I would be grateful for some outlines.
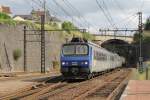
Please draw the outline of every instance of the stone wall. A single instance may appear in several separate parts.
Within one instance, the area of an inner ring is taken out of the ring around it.
[[[23,46],[24,48],[23,41],[23,27],[24,25],[11,26],[5,25],[0,25],[0,71],[1,73],[8,72],[20,72],[24,71],[23,64],[24,59],[23,55]],[[60,50],[61,46],[65,41],[64,37],[62,33],[63,32],[48,32],[50,33],[46,33],[46,70],[49,71],[52,67],[52,62],[55,61],[59,61],[60,55]],[[27,71],[30,72],[36,72],[40,71],[40,56],[41,58],[40,51],[40,42],[28,42],[27,45]],[[13,57],[13,53],[15,49],[20,49],[21,51],[21,57],[17,60],[19,61],[15,61]],[[32,36],[28,36],[27,39],[28,40],[34,41],[38,41],[40,40],[40,36],[36,35]],[[33,32],[33,33],[38,34],[37,32]]]

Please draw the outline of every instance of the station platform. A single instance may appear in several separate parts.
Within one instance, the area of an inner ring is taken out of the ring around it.
[[[120,99],[121,100],[150,100],[150,80],[141,80],[143,81],[139,80],[130,80],[127,86]]]

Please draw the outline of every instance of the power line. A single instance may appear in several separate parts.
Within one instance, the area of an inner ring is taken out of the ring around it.
[[[82,21],[80,22],[84,22],[82,23],[86,25],[88,23],[86,21],[82,19],[81,15],[77,12],[75,10],[72,6],[65,1],[63,0],[65,5],[70,9],[72,13],[77,14],[77,18],[80,20]],[[75,18],[76,18],[76,17],[75,16]]]
[[[140,4],[141,4],[139,8],[140,8],[139,11],[140,13],[143,9],[144,5],[144,0],[140,0]]]
[[[57,1],[53,0],[53,1],[64,13],[65,14],[71,18],[73,23],[73,21],[74,21],[79,24],[80,27],[84,27],[82,25],[82,23],[77,22],[68,11],[65,10]]]
[[[95,25],[93,25],[89,22],[87,21],[85,17],[81,14],[79,10],[75,7],[67,0],[63,0],[66,5],[71,9],[72,9],[73,12],[77,14],[78,18],[84,21],[88,26],[89,28],[89,25],[93,26]]]
[[[118,8],[119,8],[120,12],[126,13],[125,12],[125,11],[123,7],[122,7],[118,1],[119,0],[112,0],[110,1],[114,2],[114,5],[115,3]],[[124,24],[124,27],[127,28],[127,26],[128,25]]]
[[[67,1],[72,7],[80,16],[81,17],[82,17],[88,24],[93,25],[87,21],[85,17],[81,14],[79,10],[72,5],[68,0],[64,0]]]
[[[124,7],[123,9],[122,5],[119,5],[121,4],[117,1],[119,0],[112,0],[112,2],[114,2],[119,9],[120,10],[122,11],[120,12],[125,12]]]
[[[100,8],[104,15],[107,19],[107,20],[112,27],[115,28],[116,28],[112,22],[112,21],[108,16],[104,9],[100,4],[98,1],[99,0],[96,0],[96,2],[99,8]]]
[[[137,15],[135,14],[134,14],[127,16],[127,17],[122,19],[115,23],[117,25],[121,24],[128,23],[128,26],[130,24],[131,26],[131,22],[135,23],[133,20],[137,18]]]
[[[66,6],[69,7],[70,10],[72,10],[72,13],[76,13],[78,18],[82,20],[81,17],[82,17],[78,11],[67,1],[65,0],[63,0]]]
[[[114,23],[114,21],[112,17],[110,12],[109,11],[107,6],[104,0],[102,0],[103,4],[103,6],[104,6],[107,13],[107,14],[114,25],[116,28],[117,28],[115,24]]]

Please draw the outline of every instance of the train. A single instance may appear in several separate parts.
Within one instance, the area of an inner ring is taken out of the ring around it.
[[[73,38],[71,41],[62,45],[60,58],[61,66],[61,72],[65,79],[89,79],[91,78],[95,75],[102,72],[108,71],[121,67],[125,62],[125,58],[118,55],[119,54],[113,53],[92,42],[89,42],[89,41],[77,38]]]

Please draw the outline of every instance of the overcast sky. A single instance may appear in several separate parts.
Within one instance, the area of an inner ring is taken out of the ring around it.
[[[96,0],[52,0],[47,0],[47,5],[46,3],[47,9],[49,9],[51,14],[56,16],[62,19],[63,20],[68,20],[73,21],[76,25],[80,27],[87,28],[89,27],[94,33],[95,31],[95,29],[102,28],[114,28],[112,27],[119,28],[137,28],[138,18],[137,14],[135,14],[139,11],[142,11],[143,13],[143,18],[144,22],[145,20],[150,14],[150,0],[98,0],[97,1],[99,2],[99,7],[96,1]],[[0,0],[0,4],[3,5],[10,6],[13,14],[29,14],[32,9],[41,9],[39,1],[40,0]],[[65,9],[65,13],[63,10],[61,9]],[[37,3],[35,3],[36,1],[37,1]],[[54,1],[55,1],[57,2],[55,3]],[[31,2],[34,1],[35,1],[35,2]],[[99,8],[101,7],[102,9]]]

